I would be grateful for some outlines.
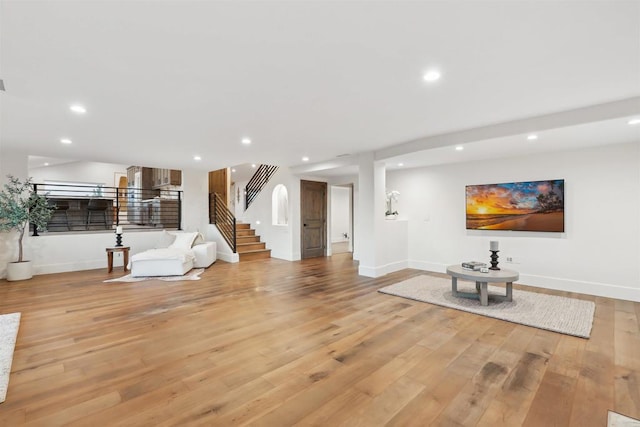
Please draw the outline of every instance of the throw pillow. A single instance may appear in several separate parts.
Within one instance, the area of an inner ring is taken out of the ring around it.
[[[175,241],[176,237],[175,235],[170,233],[165,230],[163,230],[155,246],[156,249],[161,249],[168,248]]]
[[[205,242],[205,240],[202,234],[201,233],[197,233],[197,235],[194,241],[193,242],[193,246],[199,245],[200,244],[204,244]]]
[[[183,233],[175,233],[175,241],[168,247],[170,248],[187,250],[191,249],[192,245],[197,236],[197,232],[187,232]]]

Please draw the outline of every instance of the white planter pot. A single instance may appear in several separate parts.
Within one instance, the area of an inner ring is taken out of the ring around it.
[[[386,215],[385,218],[387,220],[395,220],[397,217],[397,215],[393,214],[389,215]]]
[[[7,281],[15,281],[31,279],[33,275],[32,270],[32,265],[31,261],[25,261],[21,262],[11,262],[7,264]]]

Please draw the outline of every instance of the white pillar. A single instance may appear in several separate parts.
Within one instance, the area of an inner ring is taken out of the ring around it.
[[[360,156],[359,161],[358,192],[358,208],[356,214],[356,233],[354,240],[357,250],[357,256],[360,263],[359,268],[359,274],[368,277],[376,277],[380,275],[379,270],[384,250],[384,244],[382,240],[385,208],[385,168],[384,163],[374,161],[373,153],[365,153]]]

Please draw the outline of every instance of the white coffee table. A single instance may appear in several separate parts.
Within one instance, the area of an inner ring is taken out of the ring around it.
[[[491,270],[487,273],[463,269],[460,265],[450,265],[445,272],[452,277],[452,296],[457,297],[470,298],[479,299],[482,306],[487,306],[489,297],[487,287],[489,283],[506,283],[506,295],[491,295],[492,299],[497,299],[501,301],[512,301],[512,286],[513,282],[519,279],[519,273],[515,271],[502,269],[500,270]],[[467,280],[476,282],[476,287],[477,293],[467,292],[459,292],[457,289],[457,279]]]

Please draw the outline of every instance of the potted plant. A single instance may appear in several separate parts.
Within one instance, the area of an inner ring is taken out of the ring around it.
[[[46,197],[37,194],[33,185],[31,178],[23,181],[9,174],[8,181],[4,186],[4,190],[0,192],[0,231],[15,231],[19,233],[18,242],[18,261],[7,263],[7,280],[12,281],[29,279],[33,276],[31,262],[23,260],[23,240],[25,232],[28,231],[29,223],[33,224],[40,229],[45,229],[55,209],[48,205]]]

